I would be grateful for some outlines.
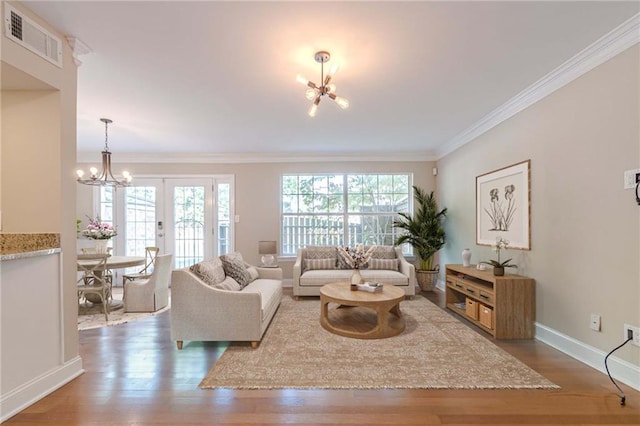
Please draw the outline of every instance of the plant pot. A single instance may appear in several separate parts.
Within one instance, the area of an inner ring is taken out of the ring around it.
[[[437,282],[439,275],[439,270],[430,271],[426,270],[416,270],[416,277],[419,285],[422,291],[433,291]]]
[[[504,267],[495,267],[494,265],[493,271],[493,275],[496,276],[504,276]]]
[[[108,246],[109,240],[107,239],[101,239],[103,240],[97,239],[99,240],[95,240],[95,249],[96,253],[101,254],[107,254],[108,252]]]

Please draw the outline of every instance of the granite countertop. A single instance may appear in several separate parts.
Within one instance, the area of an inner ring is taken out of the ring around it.
[[[11,258],[17,257],[8,255],[18,255],[30,253],[36,255],[48,254],[60,251],[60,234],[56,233],[0,233],[0,254],[3,260],[7,260]]]

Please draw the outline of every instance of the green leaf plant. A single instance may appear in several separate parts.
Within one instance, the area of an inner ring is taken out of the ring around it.
[[[447,213],[447,207],[439,211],[433,190],[429,195],[421,189],[413,185],[414,193],[414,197],[418,207],[417,211],[412,215],[405,213],[399,213],[399,218],[393,222],[393,226],[404,231],[395,241],[396,246],[406,243],[411,245],[419,259],[419,270],[433,271],[439,268],[434,268],[433,261],[433,257],[437,252],[445,243],[445,232],[442,223]]]

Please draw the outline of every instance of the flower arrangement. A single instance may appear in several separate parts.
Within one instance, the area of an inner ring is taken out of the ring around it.
[[[496,237],[496,243],[492,246],[493,250],[497,253],[497,260],[482,261],[481,263],[492,265],[494,267],[502,268],[509,267],[517,267],[517,265],[508,263],[513,259],[511,257],[505,261],[501,262],[500,257],[500,253],[502,249],[508,249],[509,241],[501,237]]]
[[[82,231],[82,235],[90,239],[99,240],[107,240],[117,235],[116,230],[109,224],[102,222],[99,216],[94,219],[89,217],[89,223],[86,228]]]
[[[356,248],[353,248],[338,246],[338,250],[347,264],[354,269],[360,269],[363,265],[367,263],[370,258],[375,250],[376,246],[371,246],[365,253],[363,244],[359,244]]]

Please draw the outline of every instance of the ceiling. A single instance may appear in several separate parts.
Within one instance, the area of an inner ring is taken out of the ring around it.
[[[104,128],[99,117],[110,117],[109,145],[115,156],[151,159],[215,156],[267,158],[368,155],[390,158],[433,159],[439,147],[455,138],[500,106],[638,12],[639,2],[304,2],[110,1],[30,1],[23,3],[66,35],[77,38],[92,50],[78,58],[83,62],[78,71],[78,153],[97,157],[104,143]],[[320,66],[313,58],[317,50],[328,50],[340,69],[334,78],[338,94],[350,100],[350,108],[344,111],[324,96],[314,119],[306,115],[311,102],[305,98],[305,87],[294,80],[298,72],[314,82],[320,82]]]

